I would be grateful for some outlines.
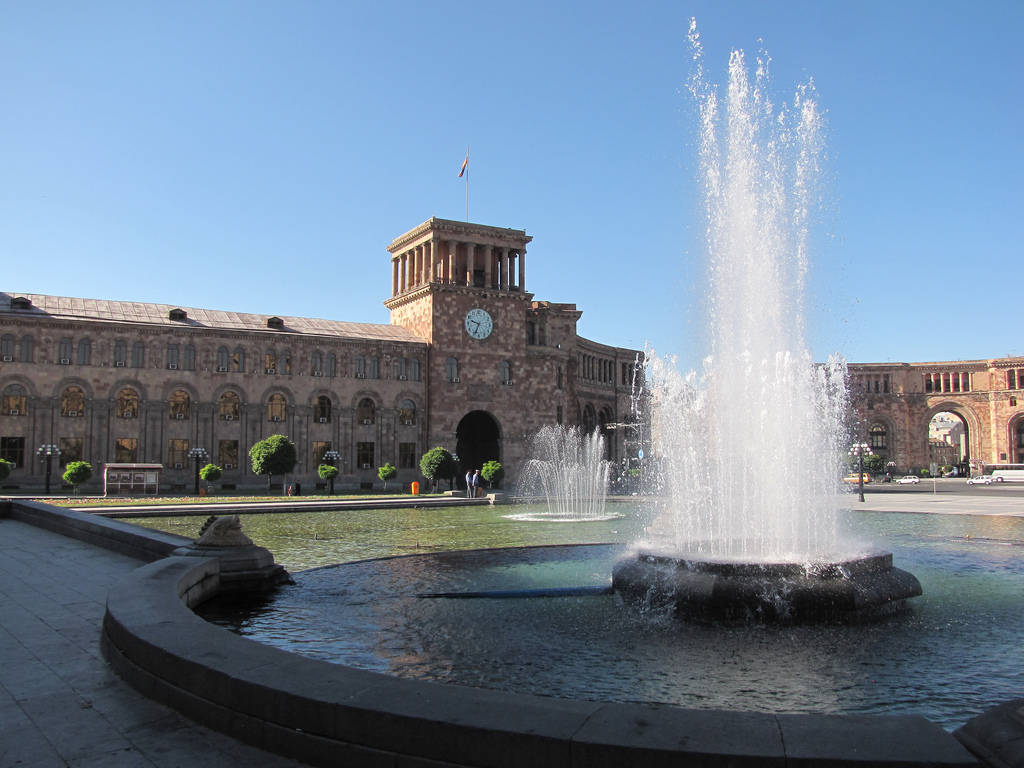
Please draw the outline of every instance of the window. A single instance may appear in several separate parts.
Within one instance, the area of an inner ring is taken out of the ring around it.
[[[186,420],[190,418],[190,395],[185,391],[180,389],[173,391],[168,401],[169,407],[169,418],[172,420]]]
[[[527,321],[526,326],[526,341],[527,345],[536,345],[536,324],[532,321]]]
[[[138,442],[136,438],[116,438],[114,449],[114,461],[118,463],[135,463],[139,460],[137,450],[138,446]]]
[[[883,450],[887,448],[887,431],[885,426],[881,424],[874,424],[869,431],[869,440],[870,446],[873,452],[877,450]]]
[[[91,340],[87,338],[79,341],[77,349],[77,365],[91,365]]]
[[[324,460],[324,454],[331,449],[331,443],[327,441],[314,441],[312,444],[312,453],[313,467],[318,467],[322,464],[329,463]]]
[[[278,372],[284,375],[292,375],[292,360],[291,353],[286,351],[281,354],[278,363]]]
[[[176,344],[169,344],[167,348],[166,357],[166,364],[168,369],[173,370],[178,369],[180,364],[179,357],[179,346]]]
[[[232,355],[232,370],[236,372],[243,372],[245,368],[245,355],[244,350],[240,347],[235,349]]]
[[[115,411],[117,418],[137,418],[139,410],[139,395],[133,388],[123,388],[118,392],[116,398]]]
[[[145,349],[144,344],[140,341],[133,343],[131,353],[131,367],[136,368],[140,368],[144,367],[145,359]]]
[[[61,398],[61,417],[80,417],[84,415],[85,396],[83,390],[77,386],[69,386],[63,392]]]
[[[227,372],[229,365],[229,353],[227,347],[222,346],[217,349],[217,372]]]
[[[357,420],[360,424],[367,425],[375,423],[375,404],[373,400],[369,398],[363,398],[357,406],[356,415]]]
[[[372,356],[368,358],[367,374],[367,378],[374,379],[379,379],[379,360],[377,356]]]
[[[337,359],[334,353],[329,353],[326,358],[325,375],[332,378],[337,375]]]
[[[412,400],[406,399],[401,402],[398,413],[400,424],[406,426],[414,425],[416,421],[416,407]]]
[[[499,373],[502,386],[503,385],[512,385],[512,369],[509,361],[502,361],[499,367]]]
[[[4,362],[12,362],[14,359],[14,336],[7,334],[0,338],[0,358]]]
[[[559,424],[563,424],[564,417],[563,414],[563,406],[560,405],[556,407],[556,422]]]
[[[238,394],[232,391],[226,391],[218,398],[218,419],[226,421],[234,421],[239,419],[240,411],[240,398]]]
[[[445,368],[445,377],[448,382],[459,382],[459,377],[458,362],[456,358],[450,357],[446,359]]]
[[[170,439],[168,442],[168,459],[167,464],[168,468],[181,469],[187,466],[188,461],[189,441],[186,439]]]
[[[0,458],[12,463],[17,468],[22,468],[24,465],[25,447],[25,438],[20,436],[16,437],[13,436],[9,437],[0,437]]]
[[[195,371],[196,351],[194,345],[188,344],[184,346],[183,364],[184,370]]]
[[[20,345],[20,351],[19,358],[21,362],[34,362],[34,342],[32,336],[27,335],[22,337]]]
[[[1006,371],[1007,381],[1007,388],[1013,390],[1024,388],[1024,370],[1010,369]]]
[[[409,374],[412,381],[421,381],[421,364],[419,358],[412,358],[410,362]]]
[[[218,455],[217,460],[218,464],[222,469],[227,470],[235,469],[239,467],[239,441],[235,440],[219,440],[218,445]]]
[[[408,380],[408,362],[406,358],[399,358],[395,360],[394,367],[394,377],[399,380]]]
[[[123,367],[126,365],[127,353],[127,349],[126,342],[122,340],[116,340],[114,344],[114,363],[115,367]]]
[[[359,469],[370,469],[374,466],[375,460],[375,443],[371,442],[357,442],[357,464]]]
[[[264,359],[264,370],[266,374],[276,374],[277,370],[277,358],[276,353],[272,350],[265,352]]]
[[[353,362],[354,364],[355,378],[366,378],[366,359],[362,356],[356,356]]]
[[[22,416],[27,414],[27,397],[25,389],[20,385],[16,384],[12,384],[3,389],[2,403],[0,403],[0,415],[15,416]]]
[[[84,442],[83,438],[77,437],[59,438],[60,457],[59,462],[59,467],[66,467],[68,463],[75,461],[81,461],[83,457]]]
[[[332,402],[329,397],[321,395],[317,397],[314,409],[314,417],[318,422],[325,423],[330,421],[331,417]]]
[[[585,433],[589,434],[593,432],[596,427],[597,423],[596,413],[593,405],[588,403],[585,406],[583,410],[582,421],[582,426]]]
[[[311,374],[314,376],[323,376],[323,363],[322,354],[318,351],[314,351],[311,356]]]
[[[71,338],[64,338],[60,340],[58,347],[58,360],[60,364],[70,364],[72,356],[72,350],[73,346]]]
[[[417,469],[416,459],[417,455],[416,442],[404,442],[399,444],[399,469]]]
[[[280,393],[274,393],[269,398],[267,402],[267,421],[274,422],[283,422],[286,418],[287,404],[285,396]]]

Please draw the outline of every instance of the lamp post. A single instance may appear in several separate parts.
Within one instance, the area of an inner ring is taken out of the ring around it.
[[[52,462],[54,456],[59,456],[61,452],[58,446],[54,444],[43,444],[37,450],[37,455],[45,458],[45,493],[50,494],[51,484]]]
[[[864,502],[864,475],[863,468],[864,454],[870,452],[870,446],[866,443],[860,443],[852,445],[849,454],[858,458],[858,476],[859,498],[860,502]]]
[[[189,450],[188,455],[194,462],[194,495],[199,496],[199,482],[200,478],[199,474],[200,468],[200,461],[205,460],[208,454],[205,448],[197,447]]]
[[[336,463],[342,458],[339,452],[333,449],[329,449],[323,453],[322,459],[329,462],[332,466],[336,466]],[[333,476],[329,478],[329,495],[334,495],[334,485],[335,477]]]

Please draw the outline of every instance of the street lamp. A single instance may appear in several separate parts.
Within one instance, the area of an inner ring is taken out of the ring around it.
[[[200,468],[200,461],[206,459],[208,455],[206,449],[199,447],[189,449],[188,456],[194,460],[194,495],[199,496],[199,482],[200,478],[199,474]]]
[[[58,446],[54,444],[43,444],[37,450],[37,455],[45,458],[45,493],[50,494],[51,483],[52,461],[55,456],[59,457],[61,452]]]
[[[324,460],[330,462],[332,466],[342,458],[339,452],[333,449],[326,450],[321,458]],[[329,479],[329,495],[334,495],[334,485],[335,477],[331,476]]]
[[[858,458],[858,475],[859,497],[860,502],[864,502],[864,474],[863,469],[864,453],[870,453],[871,446],[866,443],[854,444],[850,449],[849,454]]]

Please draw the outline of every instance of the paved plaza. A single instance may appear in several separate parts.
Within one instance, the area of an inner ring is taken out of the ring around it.
[[[269,754],[205,728],[140,695],[111,671],[101,654],[99,643],[106,596],[110,586],[142,564],[137,560],[7,518],[0,518],[0,768],[60,766],[291,766],[301,764]],[[1024,499],[1018,496],[875,492],[867,495],[864,504],[854,501],[855,508],[876,511],[1024,516]]]

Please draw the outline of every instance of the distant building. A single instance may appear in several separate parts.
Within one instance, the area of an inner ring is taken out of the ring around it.
[[[419,458],[437,444],[457,454],[466,468],[478,468],[489,459],[501,460],[512,483],[533,432],[550,423],[576,424],[607,433],[609,459],[625,459],[631,432],[613,427],[632,421],[631,398],[642,353],[586,340],[575,331],[581,313],[574,305],[536,301],[526,290],[526,247],[531,238],[522,231],[433,218],[394,240],[388,248],[391,255],[391,293],[385,303],[391,313],[391,325],[233,312],[133,302],[12,293],[0,293],[0,456],[17,465],[4,485],[23,488],[42,487],[46,462],[35,454],[44,443],[60,447],[59,465],[84,458],[99,471],[103,463],[162,463],[164,487],[189,487],[194,469],[189,451],[198,447],[225,470],[221,483],[228,487],[260,486],[266,480],[251,474],[248,447],[270,434],[285,433],[298,447],[299,463],[290,479],[309,487],[318,482],[316,469],[329,449],[340,453],[338,489],[378,485],[376,469],[387,461],[397,466],[402,484],[419,478]]]

